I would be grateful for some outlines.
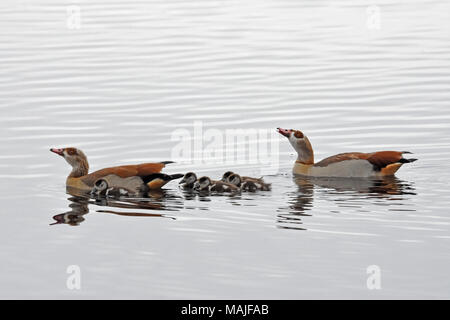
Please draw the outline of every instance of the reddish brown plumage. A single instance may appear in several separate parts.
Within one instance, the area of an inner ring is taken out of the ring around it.
[[[372,164],[379,169],[381,169],[395,163],[399,163],[402,159],[403,158],[403,154],[402,152],[390,151],[381,151],[383,152],[378,152],[370,154],[367,160]]]
[[[395,151],[381,151],[383,152],[365,153],[345,153],[336,155],[325,159],[315,164],[315,166],[320,167],[325,167],[331,164],[343,161],[352,160],[366,160],[370,162],[375,168],[381,169],[391,164],[397,163],[401,161],[403,157],[403,153]]]
[[[304,136],[303,132],[302,132],[298,130],[294,131],[294,136],[298,139],[303,139],[304,137]]]
[[[83,182],[89,186],[94,186],[95,181],[96,181],[100,178],[113,174],[118,176],[122,178],[126,178],[135,176],[144,177],[155,173],[159,173],[165,167],[165,163],[145,163],[147,164],[131,165],[121,166],[109,168],[102,169],[87,175],[80,178]]]
[[[67,148],[63,149],[66,150],[68,154],[72,156],[77,154],[77,149],[72,147]]]
[[[327,158],[315,164],[314,165],[314,166],[321,167],[326,167],[330,165],[331,164],[343,161],[350,160],[359,160],[363,158],[361,157],[366,155],[368,154],[358,153],[343,153],[341,154],[335,155]],[[367,158],[368,157],[364,158],[367,159]]]

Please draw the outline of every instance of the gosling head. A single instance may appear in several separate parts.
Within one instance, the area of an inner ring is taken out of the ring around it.
[[[237,174],[233,174],[229,176],[226,182],[227,182],[236,186],[240,187],[242,183],[242,178]]]
[[[202,177],[197,181],[195,189],[196,187],[196,189],[201,191],[206,190],[208,190],[212,183],[211,179],[208,177]]]
[[[224,174],[221,181],[226,182],[228,182],[228,178],[235,173],[231,172],[233,171],[228,171],[225,173]]]
[[[195,173],[191,172],[187,173],[186,173],[182,180],[181,180],[179,184],[193,184],[197,181],[197,177]]]
[[[104,179],[100,179],[95,182],[92,192],[94,194],[102,195],[106,195],[107,191],[109,187],[108,182]]]

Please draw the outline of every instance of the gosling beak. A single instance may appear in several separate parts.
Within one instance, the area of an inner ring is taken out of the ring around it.
[[[64,149],[61,149],[51,148],[50,151],[60,156],[64,156]]]
[[[184,178],[178,183],[181,184],[182,184],[186,182],[186,179]]]
[[[282,135],[288,138],[290,137],[291,130],[284,129],[280,128],[277,128],[278,132]]]

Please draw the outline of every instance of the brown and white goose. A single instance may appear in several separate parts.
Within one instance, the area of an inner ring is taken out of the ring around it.
[[[293,169],[294,174],[306,176],[317,177],[373,177],[392,176],[406,163],[417,161],[417,159],[407,159],[402,156],[408,154],[411,152],[386,151],[367,153],[354,152],[352,153],[344,153],[329,157],[317,163],[314,162],[314,154],[312,146],[309,140],[304,133],[298,130],[278,128],[278,132],[287,138],[299,155]]]
[[[52,148],[50,151],[57,154],[65,159],[72,167],[72,171],[65,182],[67,187],[90,192],[94,187],[96,181],[107,176],[114,175],[121,178],[140,177],[146,184],[149,190],[159,189],[172,180],[177,179],[182,177],[182,175],[175,175],[171,176],[159,174],[166,164],[174,163],[169,161],[157,163],[149,163],[134,165],[130,165],[120,166],[102,169],[89,174],[89,164],[86,156],[80,149],[74,148],[64,148],[60,149]]]

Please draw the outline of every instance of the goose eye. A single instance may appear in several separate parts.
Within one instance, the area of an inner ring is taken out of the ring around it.
[[[66,149],[68,154],[72,156],[76,154],[77,153],[76,149],[72,148],[68,148]]]
[[[303,133],[300,131],[295,131],[295,132],[294,136],[298,139],[303,139],[304,137]]]

